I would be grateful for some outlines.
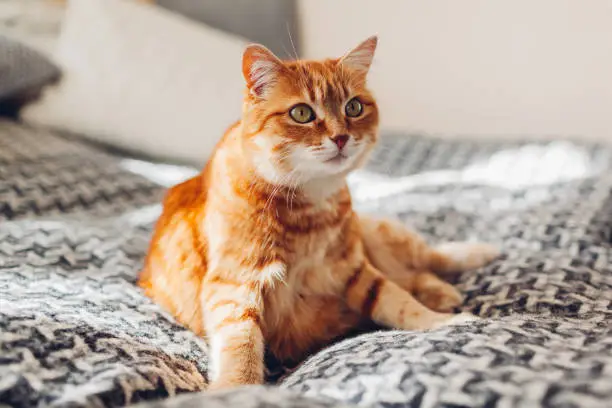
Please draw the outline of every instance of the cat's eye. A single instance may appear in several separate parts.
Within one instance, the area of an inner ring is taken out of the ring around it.
[[[315,119],[315,115],[312,108],[306,104],[302,103],[294,106],[290,109],[289,114],[293,120],[301,124],[309,123]]]
[[[351,117],[356,117],[360,116],[363,112],[363,106],[361,102],[356,98],[352,98],[352,99],[348,101],[345,107],[345,110],[346,116]]]

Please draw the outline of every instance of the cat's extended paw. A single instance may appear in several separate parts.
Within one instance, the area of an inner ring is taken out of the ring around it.
[[[482,320],[476,316],[469,313],[460,313],[458,314],[449,315],[446,319],[438,321],[431,329],[435,329],[448,326],[463,325],[467,325],[477,321]]]
[[[424,305],[430,309],[439,312],[450,312],[463,304],[463,296],[457,288],[445,282],[441,282],[437,285],[427,287],[420,290],[416,293],[416,298]]]
[[[450,242],[439,245],[434,249],[447,258],[447,263],[445,266],[446,272],[462,272],[478,268],[486,265],[501,255],[501,251],[495,246],[487,243],[461,242]]]

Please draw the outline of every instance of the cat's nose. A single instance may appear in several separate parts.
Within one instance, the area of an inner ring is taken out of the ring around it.
[[[345,134],[341,134],[339,135],[333,136],[331,139],[338,147],[340,150],[345,146],[349,139],[349,135]]]

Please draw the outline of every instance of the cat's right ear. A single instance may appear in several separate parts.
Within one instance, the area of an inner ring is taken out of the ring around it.
[[[243,54],[242,65],[243,75],[245,79],[250,93],[254,96],[262,98],[278,80],[278,77],[284,66],[281,60],[265,47],[258,44],[254,44],[246,47]]]

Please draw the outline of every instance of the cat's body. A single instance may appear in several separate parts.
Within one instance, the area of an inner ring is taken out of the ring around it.
[[[312,348],[323,344],[358,323],[359,315],[349,310],[324,288],[332,286],[323,277],[333,278],[331,257],[342,260],[346,246],[342,236],[350,227],[352,215],[350,211],[350,197],[345,189],[336,194],[325,207],[319,208],[303,202],[296,192],[286,190],[273,193],[275,187],[259,181],[252,184],[241,167],[245,163],[234,150],[240,124],[228,131],[219,151],[231,150],[230,154],[218,153],[202,174],[172,188],[167,195],[164,206],[165,210],[158,223],[141,282],[148,294],[174,313],[181,322],[200,335],[205,335],[199,297],[203,280],[219,281],[230,292],[236,290],[234,283],[261,285],[263,312],[261,319],[262,328],[266,333],[266,342],[278,358],[292,360],[301,358]],[[226,249],[234,257],[247,263],[243,277],[231,270],[228,274],[209,272],[207,250],[212,244],[205,230],[208,225],[213,230],[212,241],[231,239],[233,245]],[[231,195],[232,199],[228,201],[214,197],[209,200],[205,191]],[[277,260],[282,258],[287,269],[275,268]],[[337,212],[335,202],[342,202],[342,210]],[[214,167],[229,171],[215,172]],[[339,320],[340,312],[345,318]],[[250,274],[248,269],[257,269]]]
[[[280,360],[298,360],[366,320],[397,328],[426,330],[468,318],[447,313],[462,300],[456,289],[432,273],[451,273],[481,266],[497,255],[492,247],[482,244],[453,244],[436,250],[397,223],[358,216],[352,211],[351,198],[344,177],[365,160],[377,137],[378,113],[375,101],[365,87],[365,77],[377,40],[369,39],[342,59],[319,62],[281,62],[261,46],[249,47],[245,53],[243,69],[249,90],[241,122],[228,129],[202,174],[169,190],[140,281],[147,294],[168,309],[182,323],[209,340],[213,384],[216,388],[262,382],[264,344]]]

